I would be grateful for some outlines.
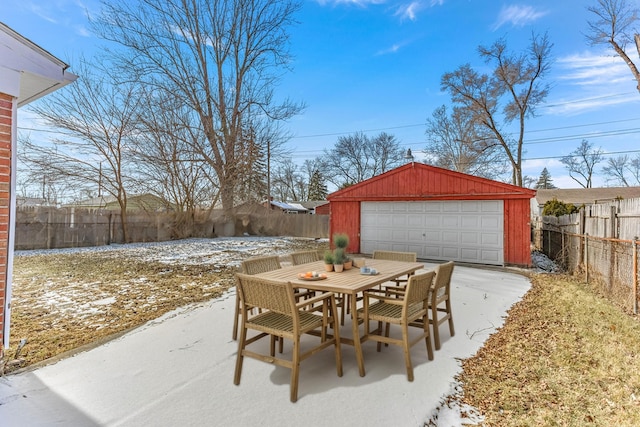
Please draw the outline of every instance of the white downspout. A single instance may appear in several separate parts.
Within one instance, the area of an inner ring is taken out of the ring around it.
[[[14,97],[12,105],[11,154],[10,194],[9,207],[7,253],[5,287],[5,305],[4,310],[5,316],[4,320],[3,343],[3,348],[8,350],[9,346],[11,314],[12,280],[15,236],[16,206],[16,190],[17,158],[17,103],[18,99]]]

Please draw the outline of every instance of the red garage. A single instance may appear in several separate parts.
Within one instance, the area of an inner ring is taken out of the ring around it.
[[[416,252],[420,259],[464,262],[481,264],[530,266],[530,199],[535,196],[536,191],[419,163],[410,163],[328,195],[330,206],[330,234],[345,233],[350,236],[349,252],[370,254],[377,249]]]

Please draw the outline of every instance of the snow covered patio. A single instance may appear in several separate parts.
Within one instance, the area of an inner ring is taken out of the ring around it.
[[[231,338],[235,295],[232,291],[213,301],[173,312],[113,340],[77,355],[31,371],[0,378],[0,418],[3,426],[46,425],[82,426],[253,425],[296,425],[335,426],[339,425],[422,426],[440,409],[438,426],[460,426],[459,411],[441,407],[442,400],[455,389],[454,377],[460,370],[459,360],[472,356],[492,333],[503,324],[505,312],[526,293],[530,286],[529,279],[519,274],[496,270],[456,266],[452,281],[452,301],[456,335],[450,338],[446,324],[441,327],[442,349],[435,352],[434,361],[428,361],[425,347],[419,344],[411,348],[416,380],[408,383],[400,347],[390,346],[377,353],[375,344],[367,341],[363,346],[367,375],[359,377],[353,348],[343,344],[344,377],[336,377],[334,354],[329,348],[301,363],[298,403],[289,402],[289,370],[249,359],[245,359],[241,385],[232,385],[238,343]],[[435,264],[424,264],[428,270]]]

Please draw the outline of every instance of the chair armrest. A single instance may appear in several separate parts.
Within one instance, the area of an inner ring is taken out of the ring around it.
[[[390,295],[394,295],[397,297],[401,297],[405,295],[406,291],[404,288],[398,288],[394,286],[392,287],[386,287],[385,291],[385,295],[389,296]]]
[[[329,292],[326,292],[315,296],[314,297],[302,300],[296,304],[297,309],[298,308],[302,308],[309,305],[319,302],[328,298],[333,297],[333,293]]]
[[[396,297],[390,297],[379,291],[377,292],[373,292],[370,290],[364,292],[365,296],[365,298],[369,299],[370,298],[376,299],[390,304],[401,305],[404,303],[404,300]]]

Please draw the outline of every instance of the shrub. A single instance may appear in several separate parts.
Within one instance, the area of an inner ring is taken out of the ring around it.
[[[579,208],[570,203],[565,203],[554,198],[546,202],[543,207],[542,216],[555,216],[557,217],[574,213],[578,212]]]

